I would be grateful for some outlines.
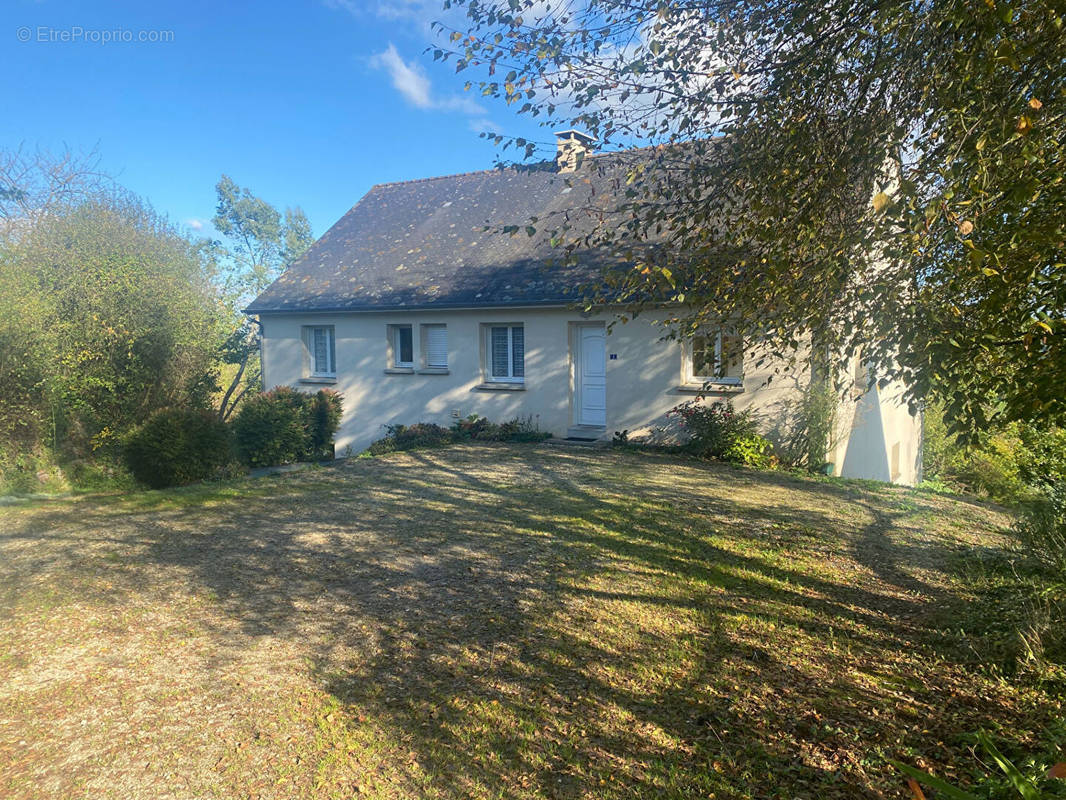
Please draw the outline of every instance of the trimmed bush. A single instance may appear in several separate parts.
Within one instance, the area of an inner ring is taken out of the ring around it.
[[[670,414],[680,417],[682,424],[690,438],[683,449],[702,457],[763,468],[771,467],[776,463],[772,443],[758,432],[757,423],[749,412],[737,413],[731,403],[716,402],[709,404],[693,401],[679,405],[671,410]]]
[[[223,472],[233,459],[230,429],[211,412],[193,409],[175,409],[157,412],[127,437],[123,450],[124,461],[136,480],[152,488],[182,485],[213,477]]]
[[[333,437],[339,425],[342,408],[340,394],[324,390],[311,395],[283,386],[249,399],[243,404],[233,422],[233,428],[236,451],[241,462],[253,467],[272,466],[299,461],[333,457]]]

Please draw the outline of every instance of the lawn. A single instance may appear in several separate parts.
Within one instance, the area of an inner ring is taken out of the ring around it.
[[[990,506],[895,488],[746,471],[654,454],[531,446],[475,445],[349,461],[341,466],[208,487],[0,507],[0,797],[9,798],[819,798],[904,797],[903,782],[884,759],[900,758],[965,783],[978,768],[965,734],[988,729],[1012,756],[1043,752],[1062,731],[1061,687],[1015,672],[1015,653],[988,570],[1010,558],[1002,549],[1007,518]]]

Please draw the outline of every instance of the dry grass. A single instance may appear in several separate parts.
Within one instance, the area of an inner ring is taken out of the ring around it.
[[[7,798],[677,797],[762,798],[901,797],[901,784],[883,758],[907,758],[966,782],[971,759],[963,733],[994,730],[1015,753],[1045,746],[1062,701],[1046,684],[1002,677],[982,638],[964,628],[984,612],[963,576],[975,553],[996,559],[1005,518],[981,505],[894,489],[755,473],[637,453],[558,452],[544,447],[483,445],[354,461],[345,466],[226,485],[0,509],[0,796]]]

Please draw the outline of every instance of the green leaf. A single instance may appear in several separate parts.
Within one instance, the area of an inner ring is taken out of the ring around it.
[[[983,732],[978,732],[977,739],[982,747],[1008,777],[1014,787],[1025,800],[1040,800],[1040,794],[1038,790],[996,747],[989,736]]]
[[[977,796],[952,786],[944,781],[910,766],[893,760],[888,760],[891,764],[908,776],[927,786],[935,789],[947,797],[956,800],[981,800]]]

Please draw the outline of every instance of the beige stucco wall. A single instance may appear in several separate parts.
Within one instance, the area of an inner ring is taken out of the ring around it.
[[[301,331],[305,325],[333,325],[335,332],[337,380],[333,387],[344,396],[344,416],[337,438],[337,453],[358,452],[385,434],[385,425],[429,422],[448,426],[459,416],[478,414],[497,422],[531,415],[542,430],[563,437],[574,423],[571,395],[571,334],[574,325],[611,322],[612,316],[587,316],[565,309],[512,309],[504,310],[278,314],[262,315],[265,388],[286,384],[314,392],[321,385],[305,380],[307,359]],[[607,438],[614,432],[628,429],[632,437],[660,434],[671,426],[667,411],[697,395],[682,388],[682,360],[680,343],[663,339],[663,328],[650,316],[614,326],[607,335]],[[740,411],[749,408],[759,415],[767,432],[773,435],[799,391],[804,378],[776,376],[772,359],[757,369],[754,354],[745,354],[743,391],[709,396],[708,401],[729,397]],[[525,331],[525,391],[483,391],[477,387],[483,383],[481,325],[523,323]],[[388,374],[388,324],[413,324],[416,370],[420,360],[419,324],[448,325],[448,374]],[[878,458],[860,458],[856,449],[846,476],[880,478]],[[846,463],[842,453],[836,464]]]
[[[842,431],[829,459],[834,463],[839,473],[846,477],[859,477],[908,485],[913,485],[921,479],[921,419],[919,414],[912,415],[903,397],[903,385],[896,381],[883,387],[874,386],[853,402],[844,404],[841,410],[840,419]]]

